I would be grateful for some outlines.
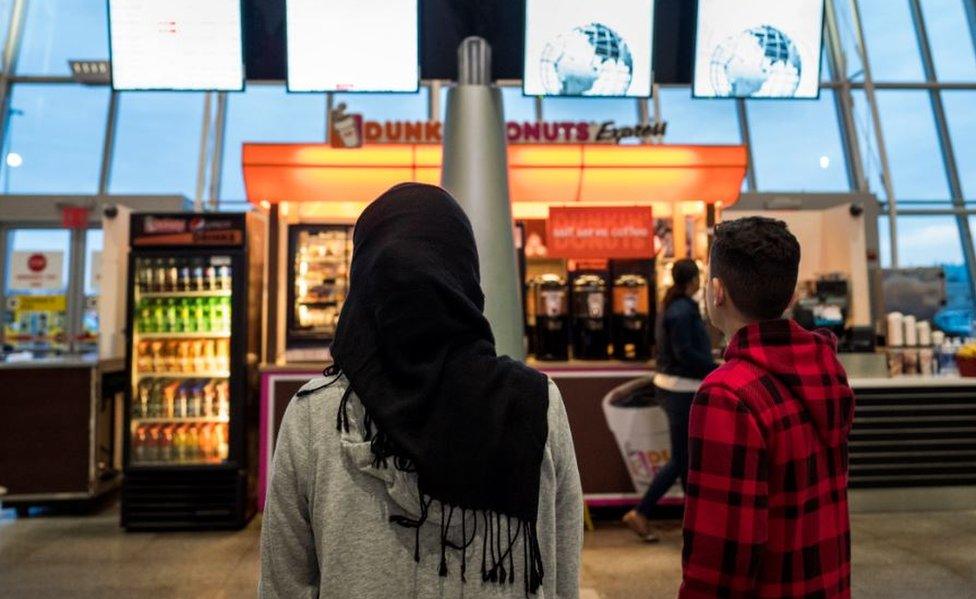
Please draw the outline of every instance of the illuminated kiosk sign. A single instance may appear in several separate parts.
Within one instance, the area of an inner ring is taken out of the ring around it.
[[[646,124],[619,126],[612,120],[598,122],[574,121],[540,122],[526,122],[510,121],[506,123],[507,141],[512,144],[531,143],[618,144],[627,139],[637,139],[652,143],[661,143],[666,132],[667,122],[662,121]],[[365,120],[361,114],[347,113],[345,104],[339,104],[332,112],[330,146],[337,148],[359,148],[366,144],[400,144],[404,143],[439,144],[443,142],[443,124],[438,121],[382,121]]]

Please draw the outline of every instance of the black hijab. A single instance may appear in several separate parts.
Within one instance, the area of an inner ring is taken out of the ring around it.
[[[484,296],[480,286],[478,254],[470,221],[448,192],[430,185],[402,184],[392,188],[366,208],[356,224],[349,294],[341,312],[332,351],[336,372],[342,371],[365,408],[364,438],[371,441],[375,467],[385,467],[390,460],[396,468],[416,472],[423,511],[419,520],[396,516],[390,521],[418,529],[426,519],[430,502],[436,501],[449,511],[448,526],[455,510],[460,510],[464,540],[449,540],[442,521],[440,575],[447,576],[445,548],[462,551],[462,579],[465,575],[467,549],[479,525],[483,530],[482,579],[505,583],[514,582],[513,546],[520,542],[524,548],[523,581],[533,594],[542,582],[543,571],[536,534],[541,462],[547,438],[548,381],[542,374],[508,358],[496,356],[491,328],[483,314]],[[339,426],[348,428],[344,403],[338,415]]]

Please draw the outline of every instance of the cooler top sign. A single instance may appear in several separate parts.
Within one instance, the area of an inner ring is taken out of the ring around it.
[[[216,246],[223,247],[243,245],[245,238],[245,220],[243,214],[134,214],[132,218],[131,231],[131,242],[134,247],[173,246]]]
[[[571,259],[648,259],[654,256],[654,226],[651,207],[550,207],[547,225],[548,256]]]

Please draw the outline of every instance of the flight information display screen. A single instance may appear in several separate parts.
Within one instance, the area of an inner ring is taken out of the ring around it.
[[[300,92],[416,92],[419,88],[419,69],[418,0],[286,0],[287,83],[289,91]]]
[[[654,0],[527,0],[523,86],[523,94],[537,96],[646,97],[651,94]]]
[[[119,90],[140,90],[235,91],[243,89],[244,83],[241,0],[109,0],[109,16],[113,89]]]
[[[819,94],[824,5],[824,0],[699,0],[693,91],[695,98],[817,98]]]

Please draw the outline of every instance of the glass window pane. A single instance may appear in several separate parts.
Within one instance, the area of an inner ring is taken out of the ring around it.
[[[964,0],[922,0],[921,5],[938,79],[942,81],[976,81],[976,57],[971,39],[967,16],[963,4]]]
[[[662,119],[667,122],[667,131],[664,139],[666,143],[683,144],[739,144],[741,140],[735,102],[723,100],[697,100],[692,98],[690,89],[686,87],[679,88],[662,88],[659,92]]]
[[[241,147],[244,142],[296,142],[321,143],[325,138],[325,99],[323,94],[288,94],[283,85],[259,85],[251,84],[245,93],[228,95],[228,101],[220,197],[232,200],[246,200],[241,163]]]
[[[199,93],[141,92],[120,94],[117,131],[109,191],[118,194],[181,194],[190,199],[194,198],[196,184],[200,137],[203,114],[204,95]]]
[[[923,91],[898,91],[882,90],[876,92],[885,142],[892,174],[892,182],[895,195],[899,200],[947,200],[950,196],[937,136],[929,94]],[[867,120],[859,119],[859,123],[870,126],[871,121],[869,115]],[[855,100],[863,101],[863,93],[855,95]]]
[[[15,84],[12,93],[10,122],[6,142],[6,158],[0,166],[3,193],[97,193],[109,94],[108,88],[52,84]]]
[[[833,2],[833,9],[837,17],[837,26],[846,64],[846,76],[854,81],[862,80],[863,69],[856,41],[857,37],[849,2]],[[826,9],[831,10],[831,4],[827,3]],[[825,47],[828,39],[825,35]]]
[[[0,0],[0,48],[2,48],[6,41],[10,20],[13,0]],[[2,70],[2,64],[0,64],[0,70]]]
[[[100,291],[101,269],[101,259],[103,247],[103,231],[99,229],[88,229],[86,233],[86,248],[84,282],[84,305],[81,335],[79,342],[81,351],[93,351],[97,349],[97,338],[99,329],[98,306]]]
[[[747,102],[753,156],[758,188],[763,191],[845,191],[849,189],[833,92],[829,90],[822,90],[820,99],[813,101],[772,101],[752,100]]]
[[[951,138],[964,195],[968,199],[976,199],[976,146],[973,142],[976,137],[976,110],[973,109],[976,104],[976,92],[962,91],[943,91],[942,97],[945,108]]]
[[[364,120],[386,121],[407,120],[415,121],[420,120],[424,121],[428,120],[429,105],[428,99],[429,88],[421,87],[419,93],[409,94],[334,94],[334,107],[341,103],[346,103],[348,112],[359,113],[363,115]]]
[[[563,98],[553,98],[543,99],[543,116],[545,121],[575,120],[592,121],[614,120],[619,125],[633,125],[639,123],[638,100],[631,99]]]
[[[108,41],[107,2],[96,0],[29,0],[27,10],[24,34],[17,70],[21,74],[36,74],[69,75],[68,59],[96,60],[105,60],[109,58]]]
[[[504,114],[506,121],[529,122],[536,122],[535,97],[523,96],[521,87],[501,87],[504,109]]]
[[[924,79],[919,49],[917,44],[914,25],[907,0],[857,0],[860,6],[870,65],[873,78],[877,81],[918,81]]]
[[[948,265],[961,265],[964,261],[958,226],[955,218],[950,216],[928,217],[910,217],[900,216],[897,221],[899,261],[901,267],[926,267]],[[879,241],[882,267],[889,268],[891,264],[890,257],[890,234],[887,215],[879,218]]]

